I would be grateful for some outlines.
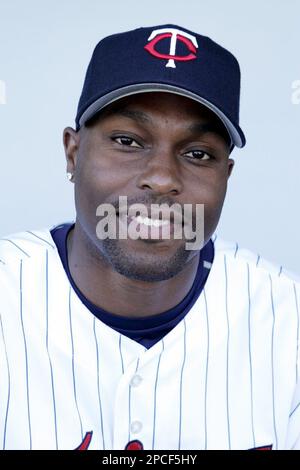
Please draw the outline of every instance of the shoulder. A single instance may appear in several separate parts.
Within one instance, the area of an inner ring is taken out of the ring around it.
[[[56,251],[56,246],[50,232],[55,226],[48,228],[44,228],[36,230],[31,230],[15,233],[0,237],[0,267],[5,266],[34,258],[45,252],[45,250]]]
[[[218,234],[214,234],[212,238],[214,245],[216,254],[225,264],[227,263],[233,271],[238,271],[243,268],[248,270],[248,272],[263,280],[263,279],[271,281],[277,284],[293,284],[300,289],[300,275],[287,269],[281,265],[270,261],[254,251],[253,251],[242,246],[237,242],[228,241],[220,238]]]

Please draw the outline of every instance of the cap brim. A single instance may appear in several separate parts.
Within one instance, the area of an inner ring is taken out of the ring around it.
[[[205,106],[217,115],[224,125],[231,139],[232,144],[240,148],[244,146],[246,142],[243,132],[239,126],[235,124],[217,107],[212,103],[202,97],[182,88],[167,84],[159,83],[141,83],[123,87],[112,91],[97,99],[85,110],[80,119],[79,122],[80,127],[90,119],[98,112],[119,99],[135,94],[149,92],[167,92],[190,98],[191,99]]]

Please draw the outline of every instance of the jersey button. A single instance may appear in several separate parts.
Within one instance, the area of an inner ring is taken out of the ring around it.
[[[136,374],[136,375],[133,376],[131,380],[130,385],[134,387],[138,387],[141,383],[143,379],[142,378],[141,376]]]
[[[130,428],[132,433],[135,434],[139,433],[142,429],[142,423],[139,421],[133,421],[131,424]]]

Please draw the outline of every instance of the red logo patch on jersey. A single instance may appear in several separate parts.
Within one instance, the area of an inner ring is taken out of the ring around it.
[[[253,448],[247,450],[254,451],[252,450],[267,451],[272,450],[272,446],[273,448],[272,443],[271,445],[267,445]]]
[[[124,450],[143,450],[144,448],[142,443],[138,440],[131,440],[133,441],[128,442]]]
[[[84,438],[82,442],[75,450],[88,450],[88,448],[90,444],[92,437],[93,432],[91,431],[86,433]]]
[[[161,28],[163,29],[154,30],[151,34],[148,39],[149,43],[144,47],[150,54],[159,59],[167,59],[168,61],[166,67],[176,68],[175,61],[184,61],[182,62],[193,60],[197,58],[196,54],[198,46],[196,38],[192,35],[183,31],[177,29],[171,28]],[[166,38],[170,38],[170,45],[169,54],[160,53],[154,47],[161,41]],[[177,41],[182,42],[186,47],[190,53],[186,55],[182,56],[176,55],[176,49]]]

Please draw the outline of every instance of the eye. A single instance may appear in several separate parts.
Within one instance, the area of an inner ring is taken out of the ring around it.
[[[202,160],[211,160],[213,157],[211,155],[204,151],[198,150],[192,150],[190,151],[185,153],[185,155],[192,159],[204,161]]]
[[[139,148],[141,147],[133,138],[126,136],[116,136],[118,137],[113,137],[112,140],[123,146]]]

